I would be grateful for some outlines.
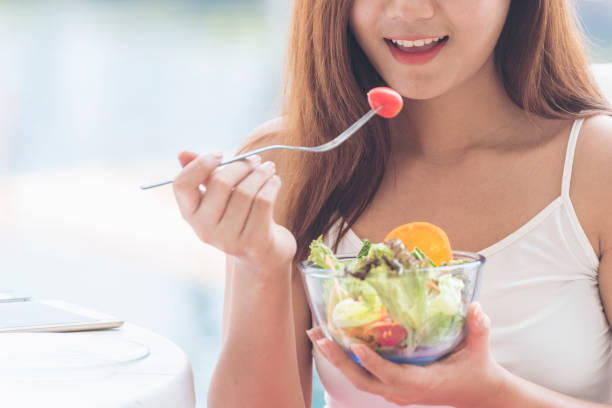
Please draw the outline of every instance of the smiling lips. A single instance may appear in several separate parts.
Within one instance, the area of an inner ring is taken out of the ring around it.
[[[385,41],[389,47],[392,54],[395,59],[404,64],[422,64],[432,60],[443,47],[449,39],[448,35],[441,37],[434,37],[414,39],[410,40],[406,39],[385,39]]]

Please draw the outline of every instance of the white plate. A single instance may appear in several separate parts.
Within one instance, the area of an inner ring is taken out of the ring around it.
[[[92,336],[93,333],[6,333],[0,335],[0,371],[9,370],[50,370],[57,369],[66,370],[110,367],[137,361],[146,358],[151,351],[146,345],[129,340],[106,338],[102,336]]]

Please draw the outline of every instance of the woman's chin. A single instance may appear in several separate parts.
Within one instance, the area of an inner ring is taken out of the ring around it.
[[[394,88],[405,98],[409,100],[422,101],[431,100],[437,98],[445,93],[441,91],[436,91],[432,89],[414,90],[415,89],[407,90],[399,90],[396,88]]]
[[[430,81],[404,80],[400,81],[395,81],[390,83],[389,86],[393,88],[405,98],[411,100],[428,100],[436,98],[449,91],[448,89],[440,84],[435,84]]]

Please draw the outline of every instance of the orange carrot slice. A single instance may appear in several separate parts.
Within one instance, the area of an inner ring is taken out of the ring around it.
[[[428,281],[426,285],[430,288],[439,292],[441,292],[441,290],[434,281]]]
[[[384,239],[385,242],[390,239],[399,238],[406,248],[411,251],[417,246],[422,251],[437,265],[447,262],[452,261],[452,252],[449,240],[445,232],[440,228],[428,222],[414,222],[399,226],[392,230]]]

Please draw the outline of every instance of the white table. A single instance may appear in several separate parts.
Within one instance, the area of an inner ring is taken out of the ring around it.
[[[191,366],[183,351],[170,341],[150,331],[131,324],[125,324],[121,328],[109,330],[67,333],[12,333],[0,334],[0,407],[102,407],[193,408],[195,404],[194,386]]]

